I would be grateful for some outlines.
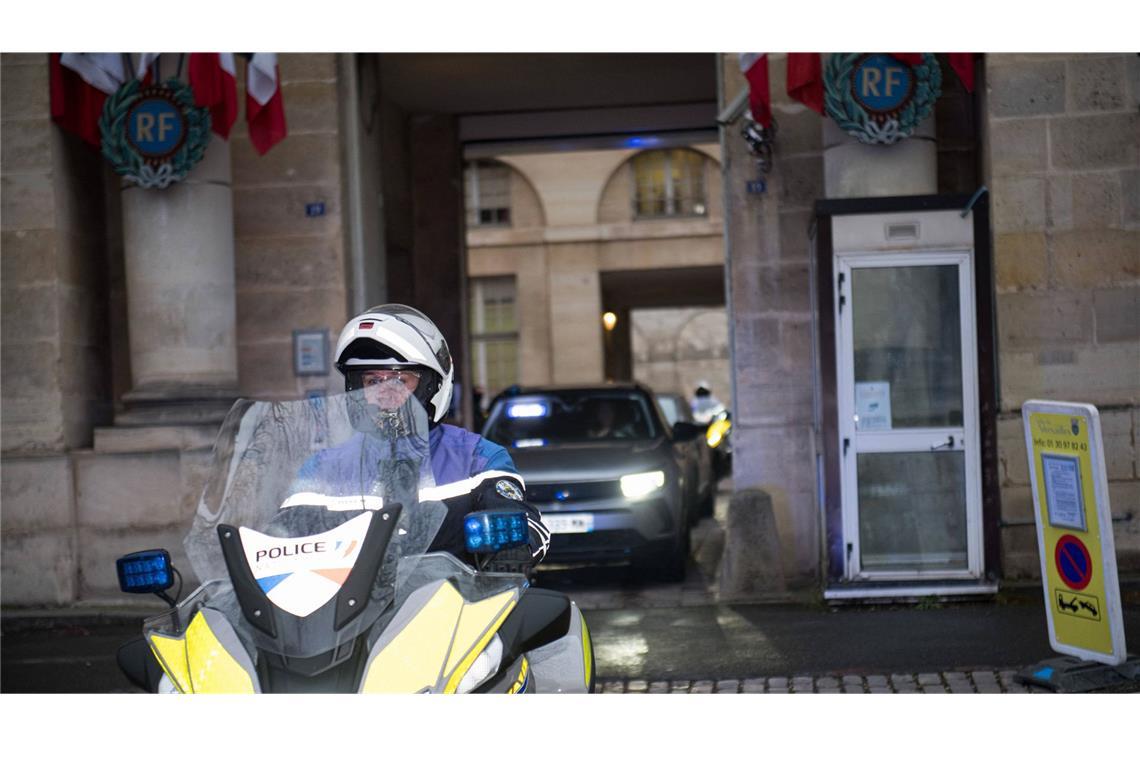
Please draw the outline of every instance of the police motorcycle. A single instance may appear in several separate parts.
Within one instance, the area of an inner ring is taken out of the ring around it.
[[[117,560],[120,587],[128,593],[157,593],[174,606],[144,621],[143,637],[119,650],[119,665],[132,682],[149,691],[192,693],[333,692],[386,693],[586,693],[594,691],[593,646],[580,609],[565,595],[529,585],[526,513],[520,509],[473,512],[462,518],[467,548],[476,559],[474,567],[447,553],[428,551],[446,519],[446,487],[433,483],[429,456],[427,415],[414,396],[395,413],[375,416],[356,392],[295,402],[237,402],[223,423],[215,445],[213,467],[183,547],[201,585],[178,603],[167,594],[177,574],[165,550],[140,551]]]

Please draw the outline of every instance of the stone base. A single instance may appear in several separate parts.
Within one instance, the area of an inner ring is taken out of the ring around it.
[[[209,448],[213,446],[219,427],[216,423],[197,425],[180,425],[96,428],[94,432],[94,450],[99,453],[111,454],[118,453],[134,453],[165,450],[185,450]]]
[[[119,427],[207,425],[221,423],[239,394],[233,387],[198,386],[169,384],[136,389],[124,394],[123,399],[126,409],[115,415],[115,425]]]
[[[45,530],[31,534],[4,535],[2,543],[2,579],[0,600],[5,608],[12,606],[51,605],[66,605],[74,602],[77,594],[78,571],[74,531],[69,528],[64,530]]]
[[[99,442],[119,448],[112,451],[82,451],[73,453],[75,463],[77,540],[76,554],[81,582],[78,591],[78,601],[115,603],[125,598],[118,588],[114,561],[125,553],[163,547],[170,552],[189,590],[196,582],[183,549],[182,543],[212,465],[212,449],[203,447],[185,448],[162,444],[192,439],[204,432],[191,429],[154,428],[133,430],[101,429]]]
[[[733,494],[728,509],[725,531],[725,548],[720,570],[718,598],[724,601],[781,597],[786,595],[787,587],[783,570],[783,562],[777,527],[770,495],[761,489],[744,489]]]

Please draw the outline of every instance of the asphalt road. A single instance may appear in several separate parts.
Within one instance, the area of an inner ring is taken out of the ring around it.
[[[1024,597],[1007,603],[975,602],[924,609],[913,607],[841,608],[783,605],[629,606],[619,609],[587,609],[586,614],[595,646],[599,679],[740,679],[757,677],[842,674],[861,675],[1020,668],[1057,655],[1049,647],[1042,603]],[[117,669],[114,658],[118,645],[139,633],[138,621],[75,619],[46,628],[34,626],[35,621],[6,621],[0,645],[0,689],[4,692],[118,692],[134,690]],[[1126,640],[1140,643],[1140,604],[1125,605]],[[640,590],[655,591],[651,583]]]
[[[1025,666],[1056,655],[1049,647],[1042,605],[999,606],[991,604],[975,604],[934,609],[842,609],[833,611],[787,606],[721,606],[634,610],[597,610],[587,613],[597,652],[598,674],[603,677],[655,679],[715,679],[832,674],[860,675],[996,669]],[[1140,636],[1140,611],[1132,609],[1129,617],[1131,640]]]
[[[710,590],[715,567],[701,557],[719,557],[717,522],[706,519],[694,532],[694,551],[684,583],[666,584],[647,580],[623,567],[547,570],[539,573],[538,585],[563,591],[580,603],[591,629],[599,679],[710,680],[809,675],[868,675],[1021,668],[1058,655],[1049,646],[1044,608],[1039,589],[999,595],[998,599],[931,606],[829,607],[823,605],[717,604]],[[0,692],[78,693],[135,691],[119,671],[114,658],[118,646],[141,632],[141,615],[91,614],[67,616],[4,615],[0,645]],[[1140,588],[1129,586],[1122,589],[1126,638],[1133,653],[1140,652]]]
[[[0,693],[88,693],[133,692],[138,690],[120,673],[114,657],[119,645],[141,633],[141,618],[112,621],[103,621],[86,618],[73,618],[45,628],[51,620],[5,620],[3,636],[0,640]]]

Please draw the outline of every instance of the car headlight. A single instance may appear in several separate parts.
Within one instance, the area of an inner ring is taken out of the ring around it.
[[[665,480],[664,471],[659,470],[622,476],[620,484],[623,495],[630,500],[635,500],[643,498],[663,487]]]
[[[476,688],[494,674],[500,668],[503,652],[503,644],[499,635],[495,634],[492,639],[484,649],[476,658],[461,680],[455,693],[467,693]]]

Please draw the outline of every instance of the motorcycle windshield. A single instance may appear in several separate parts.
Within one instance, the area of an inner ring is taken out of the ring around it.
[[[384,384],[345,394],[288,402],[237,401],[227,416],[216,440],[212,469],[184,544],[192,565],[203,586],[168,615],[156,619],[147,627],[159,631],[184,630],[197,609],[205,606],[221,611],[247,646],[293,658],[309,658],[328,653],[366,630],[394,602],[397,570],[401,558],[423,554],[435,538],[447,512],[441,501],[420,500],[420,493],[435,486],[430,461],[428,416],[421,404],[394,379]]]

